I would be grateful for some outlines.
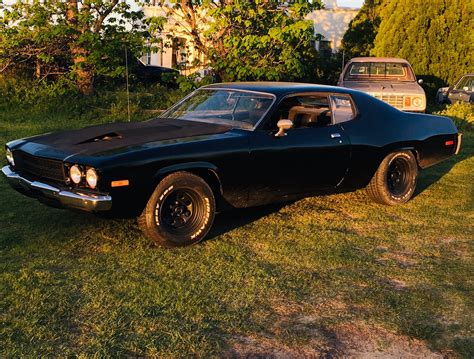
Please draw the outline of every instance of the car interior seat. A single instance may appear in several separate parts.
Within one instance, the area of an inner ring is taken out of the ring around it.
[[[300,106],[293,106],[289,111],[289,118],[293,123],[294,128],[303,127],[323,127],[329,125],[331,122],[331,111],[326,107],[309,107],[298,105]]]

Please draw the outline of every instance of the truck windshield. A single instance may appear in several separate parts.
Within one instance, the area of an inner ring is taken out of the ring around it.
[[[198,89],[182,101],[165,112],[160,117],[228,125],[239,128],[246,129],[253,129],[254,127],[264,115],[273,103],[274,99],[274,95],[242,91],[231,89]]]
[[[409,65],[405,63],[375,62],[353,62],[348,68],[345,73],[344,80],[349,81],[374,81],[380,80],[411,81],[415,81],[414,75]]]

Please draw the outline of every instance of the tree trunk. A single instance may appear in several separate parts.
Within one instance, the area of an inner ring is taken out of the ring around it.
[[[74,71],[76,78],[76,85],[80,92],[86,95],[92,94],[94,89],[93,85],[94,79],[93,72],[87,65],[87,61],[88,51],[84,48],[76,44],[78,35],[76,34],[73,41],[71,43],[71,52],[73,56]],[[78,0],[68,0],[67,13],[67,19],[70,25],[81,33],[87,32],[87,24],[82,25],[78,24],[77,14],[79,13]],[[90,8],[88,3],[84,2],[81,8],[81,13],[89,12]]]
[[[74,57],[74,63],[76,78],[76,85],[79,90],[82,94],[89,95],[93,93],[94,89],[93,82],[94,84],[94,77],[92,72],[90,68],[88,68],[86,63],[87,57],[87,52],[84,48],[76,47],[72,49]]]
[[[41,64],[39,59],[37,59],[36,62],[35,75],[37,79],[40,79],[41,75]]]

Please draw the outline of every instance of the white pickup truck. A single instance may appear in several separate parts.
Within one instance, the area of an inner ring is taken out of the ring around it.
[[[424,112],[426,109],[426,95],[420,84],[424,83],[421,79],[417,81],[412,68],[408,61],[400,58],[372,57],[357,57],[350,60],[346,65],[339,78],[338,85],[349,88],[365,92],[403,111],[416,112]]]

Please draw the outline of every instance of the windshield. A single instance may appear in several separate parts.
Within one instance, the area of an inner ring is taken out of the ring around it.
[[[252,92],[241,91],[233,89],[199,89],[194,92],[188,97],[162,114],[160,117],[211,123],[222,124],[245,129],[253,129],[270,107],[275,99],[272,95]]]
[[[415,81],[415,78],[409,65],[405,63],[375,62],[355,62],[350,65],[345,74],[344,80],[355,81],[375,81],[379,80],[406,81]]]

